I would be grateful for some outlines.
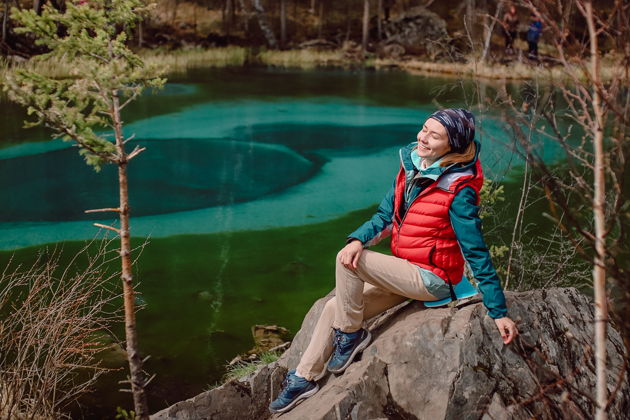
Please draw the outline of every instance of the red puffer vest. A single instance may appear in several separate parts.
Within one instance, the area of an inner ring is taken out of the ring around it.
[[[483,182],[483,175],[480,163],[476,161],[474,170],[460,172],[446,173],[424,189],[412,203],[400,221],[399,217],[401,204],[404,203],[405,177],[405,172],[402,167],[396,178],[394,202],[394,217],[391,244],[392,253],[399,258],[403,258],[414,264],[431,271],[446,281],[454,285],[461,281],[464,269],[464,260],[454,232],[451,225],[448,212],[451,204],[457,192],[468,185],[476,191],[478,198]]]

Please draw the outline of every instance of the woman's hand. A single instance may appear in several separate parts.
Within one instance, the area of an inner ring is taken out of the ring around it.
[[[518,334],[518,330],[515,323],[508,317],[499,318],[494,320],[503,340],[504,344],[509,344]]]
[[[349,269],[356,269],[360,257],[363,250],[363,244],[358,240],[354,240],[349,243],[339,252],[337,257],[342,265]]]

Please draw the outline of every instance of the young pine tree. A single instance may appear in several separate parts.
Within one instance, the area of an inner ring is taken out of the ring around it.
[[[45,6],[40,15],[31,10],[12,9],[12,15],[20,27],[15,31],[33,35],[36,44],[45,47],[49,52],[35,59],[55,57],[72,64],[71,78],[59,80],[28,70],[16,70],[8,78],[4,87],[11,99],[27,107],[29,115],[34,118],[26,125],[44,124],[53,130],[54,136],[75,142],[86,163],[98,171],[103,164],[111,163],[118,166],[119,206],[115,208],[89,210],[118,212],[120,222],[119,228],[95,224],[114,231],[120,236],[126,343],[130,372],[130,380],[136,416],[141,419],[148,419],[149,412],[144,388],[147,382],[142,366],[137,339],[131,257],[127,175],[127,164],[145,149],[136,146],[129,154],[125,145],[133,138],[123,136],[122,110],[146,88],[160,88],[164,82],[156,68],[145,65],[142,60],[127,47],[128,34],[147,9],[145,2],[138,0],[91,0],[86,1],[68,1],[65,13]],[[113,133],[99,134],[95,130],[110,129]]]

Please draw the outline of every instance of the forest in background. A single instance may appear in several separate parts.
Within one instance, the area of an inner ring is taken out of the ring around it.
[[[133,32],[131,46],[138,48],[169,50],[234,46],[284,50],[290,49],[345,50],[348,58],[362,59],[366,56],[399,60],[419,56],[433,61],[464,62],[471,54],[492,61],[504,61],[502,30],[502,17],[511,4],[516,4],[519,22],[517,48],[524,49],[530,12],[526,6],[501,0],[349,0],[341,2],[329,0],[156,0],[154,6]],[[68,1],[88,5],[90,0],[5,0],[2,8],[0,50],[1,54],[14,60],[20,60],[44,51],[29,34],[15,34],[14,24],[9,16],[11,7],[40,11],[47,5],[63,11]],[[571,13],[566,42],[567,51],[583,56],[588,52],[583,48],[588,35],[583,17],[578,13]],[[543,22],[541,56],[553,63],[553,52],[544,49],[545,38],[552,36],[546,29],[547,22]],[[614,0],[597,1],[597,9],[605,11],[614,7]],[[605,51],[611,48],[603,38],[600,47]]]

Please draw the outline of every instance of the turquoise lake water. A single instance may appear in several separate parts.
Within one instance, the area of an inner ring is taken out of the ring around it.
[[[129,165],[132,236],[151,239],[136,267],[144,310],[139,313],[140,347],[153,358],[146,368],[159,374],[149,394],[152,412],[182,399],[191,397],[219,379],[228,360],[252,347],[250,327],[257,323],[275,323],[289,327],[294,334],[313,300],[333,288],[333,258],[347,234],[363,220],[363,211],[379,202],[398,170],[398,148],[414,140],[419,127],[436,106],[463,106],[474,91],[472,85],[455,80],[414,76],[399,72],[347,71],[333,70],[303,71],[256,69],[198,69],[172,78],[161,93],[145,95],[125,113],[126,133],[136,135],[134,142],[148,149]],[[2,99],[0,103],[7,117],[0,125],[0,249],[5,251],[3,262],[15,250],[26,263],[47,245],[92,239],[98,233],[85,209],[117,206],[116,174],[114,167],[106,167],[98,174],[86,166],[71,143],[50,139],[44,129],[21,129],[24,111]],[[504,146],[508,141],[501,122],[490,114],[479,120],[484,168],[488,176],[501,180],[515,175],[511,168],[520,163]],[[87,417],[113,417],[116,405],[130,407],[129,396],[116,392],[119,373],[100,383],[97,393],[80,412]]]
[[[176,81],[156,95],[147,95],[127,114],[126,134],[136,133],[136,144],[147,146],[147,151],[129,167],[134,235],[158,237],[189,233],[206,233],[296,225],[327,220],[373,204],[388,185],[397,166],[397,148],[413,140],[419,126],[436,107],[429,103],[437,97],[444,105],[461,106],[468,87],[455,81],[426,78],[398,73],[322,71],[316,72],[213,70],[189,74],[187,81]],[[59,241],[90,239],[95,232],[83,210],[114,206],[116,197],[115,168],[107,167],[99,174],[85,166],[70,143],[47,139],[46,133],[19,129],[22,115],[15,108],[8,113],[12,118],[3,125],[4,147],[0,151],[0,248],[5,250]],[[491,176],[504,176],[513,160],[501,143],[502,124],[487,115],[480,123],[483,128],[484,165]],[[330,201],[329,191],[343,192]]]

